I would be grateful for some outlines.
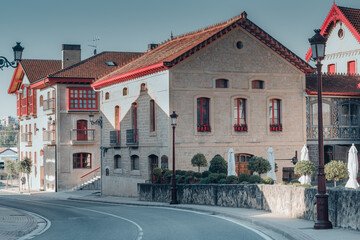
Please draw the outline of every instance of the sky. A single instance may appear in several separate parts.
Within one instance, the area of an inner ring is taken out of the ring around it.
[[[97,38],[98,53],[104,51],[146,51],[148,43],[158,43],[169,39],[172,31],[175,36],[202,28],[234,17],[246,10],[249,19],[303,59],[309,47],[308,39],[314,35],[313,29],[320,28],[331,8],[333,0],[188,0],[175,1],[167,0],[101,0],[59,0],[55,1],[43,0],[18,0],[14,1],[2,1],[0,7],[0,14],[2,21],[0,32],[0,55],[5,57],[10,61],[14,60],[12,48],[18,40],[24,48],[23,59],[61,59],[61,44],[80,44],[82,51],[82,59],[92,56],[93,48],[89,46],[94,44],[93,40]],[[7,116],[16,116],[16,99],[14,95],[8,95],[7,92],[14,69],[8,68],[0,72],[0,117]],[[338,6],[360,8],[360,0],[335,0]]]

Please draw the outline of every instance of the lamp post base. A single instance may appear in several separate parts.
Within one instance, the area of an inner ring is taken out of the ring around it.
[[[332,229],[332,223],[330,221],[326,221],[320,220],[321,221],[316,221],[314,227],[314,229]]]
[[[317,220],[314,225],[314,229],[332,229],[332,224],[328,219],[328,195],[326,194],[316,194],[317,206]]]

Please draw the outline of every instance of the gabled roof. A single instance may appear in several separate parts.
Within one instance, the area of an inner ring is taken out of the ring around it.
[[[39,79],[45,77],[51,73],[57,71],[61,69],[61,60],[50,60],[28,59],[24,59],[19,62],[17,67],[14,72],[8,91],[9,94],[14,93],[18,90],[23,80],[24,75],[26,75],[30,83],[33,83]]]
[[[343,22],[357,40],[360,44],[360,9],[349,8],[345,7],[337,6],[334,1],[334,3],[330,11],[320,29],[320,33],[325,37],[330,33],[331,29],[335,26],[337,21],[339,21]],[[305,57],[306,60],[309,61],[312,54],[311,49],[310,47]]]
[[[0,148],[0,154],[1,154],[8,150],[13,152],[14,153],[18,153],[16,151],[10,148]]]
[[[359,87],[360,79],[360,75],[336,74],[323,74],[322,79],[323,95],[344,96],[360,96],[360,91]],[[308,74],[306,77],[306,90],[309,95],[317,95],[317,74]]]
[[[228,33],[234,29],[240,27],[244,29],[297,68],[306,73],[312,72],[314,70],[307,63],[280,43],[251,21],[247,19],[247,15],[244,11],[242,14],[231,19],[194,32],[178,36],[145,53],[143,56],[133,61],[121,68],[105,76],[98,79],[92,86],[98,88],[114,84],[132,79],[150,74],[170,68],[176,65],[182,61]]]

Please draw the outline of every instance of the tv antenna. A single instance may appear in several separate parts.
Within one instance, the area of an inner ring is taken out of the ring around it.
[[[97,53],[97,42],[101,39],[97,36],[95,36],[92,41],[94,43],[87,45],[89,46],[95,49],[94,50],[93,52],[95,56]]]

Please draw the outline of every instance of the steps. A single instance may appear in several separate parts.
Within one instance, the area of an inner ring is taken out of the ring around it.
[[[95,176],[77,185],[71,189],[72,191],[85,190],[100,190],[101,178],[101,176]]]

